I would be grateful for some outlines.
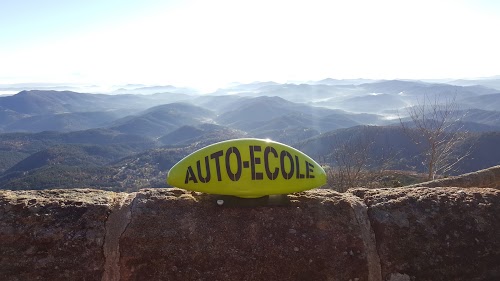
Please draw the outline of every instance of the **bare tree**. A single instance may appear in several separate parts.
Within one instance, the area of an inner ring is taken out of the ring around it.
[[[335,135],[331,140],[329,159],[327,159],[331,166],[326,170],[327,174],[327,187],[343,193],[350,188],[362,186],[369,188],[385,186],[384,187],[394,186],[392,183],[388,185],[384,182],[388,176],[394,173],[387,171],[397,163],[400,156],[400,152],[388,142],[385,135],[385,131],[376,126],[363,126],[351,131],[348,135],[345,134]]]
[[[464,111],[460,110],[459,106],[456,102],[455,97],[442,99],[437,95],[433,97],[426,96],[415,105],[407,108],[407,113],[409,118],[409,122],[405,122],[400,116],[400,123],[404,131],[421,150],[423,158],[423,163],[426,167],[428,180],[434,179],[437,174],[445,174],[453,170],[457,164],[470,154],[471,148],[459,151],[457,149],[468,136],[468,131],[464,130],[462,120],[465,115]]]
[[[373,141],[368,136],[365,129],[358,135],[352,135],[344,140],[334,139],[331,145],[332,155],[331,153],[333,167],[328,170],[328,186],[340,192],[345,192],[348,188],[359,186],[364,171],[368,170],[369,160],[369,156],[370,150],[373,145]]]

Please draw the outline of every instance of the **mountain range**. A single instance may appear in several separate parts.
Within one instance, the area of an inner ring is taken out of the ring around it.
[[[395,169],[412,169],[418,171],[423,169],[418,153],[399,128],[399,119],[405,120],[408,108],[436,95],[441,100],[456,102],[463,114],[463,127],[470,131],[475,144],[469,159],[459,166],[456,172],[468,172],[500,163],[500,154],[488,153],[500,139],[500,95],[495,79],[476,81],[453,81],[445,83],[405,80],[376,80],[360,79],[346,80],[326,79],[299,84],[267,82],[234,85],[208,94],[200,94],[191,89],[165,86],[127,85],[109,94],[101,94],[37,89],[25,90],[10,96],[0,96],[0,188],[14,189],[29,188],[76,187],[88,186],[111,189],[132,190],[143,187],[165,186],[164,177],[169,168],[188,153],[212,143],[228,139],[246,137],[268,138],[297,147],[318,160],[326,161],[335,143],[361,133],[366,135],[375,142],[371,159],[381,159],[389,149],[399,156],[391,167]]]

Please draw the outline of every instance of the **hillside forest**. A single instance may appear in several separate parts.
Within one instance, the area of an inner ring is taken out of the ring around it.
[[[0,95],[0,189],[94,188],[118,191],[133,191],[143,188],[168,187],[165,178],[170,168],[188,154],[212,143],[235,138],[258,138],[271,139],[295,147],[313,158],[324,167],[329,177],[327,188],[343,191],[354,186],[377,187],[393,187],[470,172],[500,164],[500,89],[500,78],[495,77],[479,80],[426,81],[408,80],[341,80],[329,79],[299,83],[258,82],[247,84],[235,84],[208,94],[201,94],[191,89],[162,86],[129,85],[108,93],[86,93],[63,89],[32,88],[19,85],[1,86],[0,90],[17,92],[12,95]]]

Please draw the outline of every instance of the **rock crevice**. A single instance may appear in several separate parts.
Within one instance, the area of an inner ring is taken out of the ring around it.
[[[105,260],[104,273],[101,280],[104,281],[120,281],[120,267],[119,263],[120,257],[120,250],[119,241],[122,235],[125,231],[131,220],[131,207],[135,199],[136,193],[126,194],[122,193],[118,193],[113,201],[108,218],[105,225],[106,231],[104,243],[103,247]]]
[[[377,250],[377,246],[375,234],[371,226],[371,223],[368,214],[368,208],[361,198],[356,196],[352,195],[349,200],[353,209],[357,223],[360,227],[360,233],[363,240],[364,246],[366,250],[368,269],[368,281],[382,281],[381,272],[381,268],[380,259]]]

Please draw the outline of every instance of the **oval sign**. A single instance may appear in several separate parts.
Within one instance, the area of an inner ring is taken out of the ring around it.
[[[326,174],[322,167],[311,158],[298,150],[289,146],[274,141],[259,139],[236,139],[221,142],[207,146],[187,156],[171,168],[167,177],[167,183],[172,186],[183,188],[189,190],[222,195],[230,195],[247,198],[255,198],[275,194],[285,194],[307,190],[321,186],[326,183]]]

